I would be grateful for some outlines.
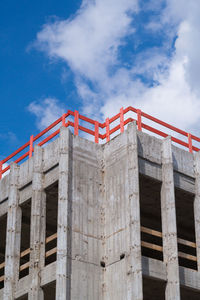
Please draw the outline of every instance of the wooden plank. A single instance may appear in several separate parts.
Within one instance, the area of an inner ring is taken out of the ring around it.
[[[4,275],[0,277],[0,282],[4,281]]]
[[[46,239],[46,244],[57,238],[57,233],[56,233],[52,235],[47,238]],[[29,254],[30,254],[30,248],[27,249],[22,252],[21,251],[20,257],[23,257]],[[3,269],[5,266],[5,262],[4,262],[0,264],[0,269]],[[50,251],[46,252],[49,253],[49,252]]]
[[[163,247],[155,244],[153,244],[146,242],[142,241],[141,243],[142,247],[148,248],[154,250],[161,252],[163,251]]]
[[[162,237],[162,232],[157,231],[143,226],[141,226],[141,230],[144,234],[145,233],[155,236],[163,238]]]
[[[146,233],[151,235],[156,236],[161,238],[162,236],[162,232],[157,231],[143,226],[141,226],[141,232]],[[185,245],[189,247],[196,248],[196,243],[186,240],[179,238],[178,239],[178,243],[181,244]]]
[[[27,249],[22,252],[21,251],[20,257],[23,257],[29,254],[30,252],[30,248]]]
[[[196,243],[192,242],[182,239],[178,238],[178,243],[181,244],[185,245],[189,247],[196,248]]]
[[[46,252],[45,257],[48,257],[52,255],[57,252],[57,247],[54,248]]]
[[[29,267],[30,263],[31,262],[28,262],[20,266],[19,270],[21,271]]]
[[[142,241],[141,245],[143,245],[141,246],[147,248],[161,252],[163,251],[163,247],[157,245]],[[184,258],[188,260],[197,261],[197,257],[192,255],[187,254],[182,252],[178,252],[178,256],[182,258]]]
[[[57,238],[57,233],[54,234],[46,238],[46,244]],[[21,253],[20,257],[23,257],[30,253],[30,248],[27,249],[22,252]],[[0,264],[0,268],[1,270],[1,266]]]
[[[188,260],[191,260],[196,262],[197,261],[197,257],[192,255],[187,254],[182,252],[178,252],[179,257],[184,258]]]
[[[0,269],[3,269],[5,266],[5,262],[4,262],[0,264]]]
[[[46,244],[50,242],[55,239],[57,239],[57,233],[54,234],[46,238]]]

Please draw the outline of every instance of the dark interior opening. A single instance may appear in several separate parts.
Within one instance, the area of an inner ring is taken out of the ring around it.
[[[160,198],[161,186],[161,182],[155,180],[149,177],[140,174],[140,205],[141,227],[142,251],[142,255],[160,260],[163,260],[163,256],[162,249],[160,252],[160,247],[162,247],[162,237],[158,236],[162,234],[161,215],[161,205]],[[147,230],[142,228],[144,227],[148,229],[158,231],[158,234],[152,234]],[[155,247],[150,245],[156,245]]]
[[[5,260],[6,240],[6,236],[7,220],[7,214],[3,215],[5,216],[1,216],[0,221],[0,289],[4,287],[4,274],[5,270],[4,266]]]
[[[16,299],[17,300],[28,300],[28,295],[28,294],[21,297]]]
[[[143,300],[165,300],[165,289],[166,285],[165,281],[151,279],[147,277],[143,277]]]
[[[56,253],[57,239],[55,235],[57,232],[57,224],[58,204],[58,182],[57,182],[45,189],[46,195],[46,252],[45,265],[47,265],[55,261],[56,261]]]
[[[183,239],[187,241],[195,243],[195,235],[194,212],[194,195],[183,190],[175,188],[175,192],[176,208],[177,230],[177,236],[179,239]],[[186,255],[191,255],[195,260],[196,254],[196,248],[190,246],[184,245],[178,241],[178,251],[185,254]],[[184,258],[179,255],[179,265],[196,270],[197,269],[197,265],[196,261],[189,259]],[[187,257],[190,258],[190,256]]]
[[[27,265],[30,260],[30,251],[28,251],[30,247],[30,240],[31,220],[31,199],[30,199],[21,205],[22,215],[21,234],[21,240],[20,251],[21,255],[20,260],[20,269],[19,278],[21,278],[27,276],[29,273],[29,269],[28,265]]]
[[[200,292],[198,291],[193,290],[181,287],[180,289],[181,293],[181,300],[187,300],[189,299],[196,300],[200,299]]]
[[[43,287],[44,295],[44,300],[55,300],[56,296],[56,283],[55,281]]]

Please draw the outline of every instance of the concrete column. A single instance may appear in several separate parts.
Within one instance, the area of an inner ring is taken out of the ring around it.
[[[65,300],[70,299],[70,292],[69,285],[70,279],[67,273],[67,269],[68,243],[69,231],[70,229],[68,225],[69,205],[68,193],[69,179],[69,132],[68,128],[61,127],[60,132],[59,145],[60,149],[59,164],[59,180],[58,203],[58,214],[57,237],[57,258],[56,281],[56,300]]]
[[[33,171],[32,190],[31,213],[31,226],[30,249],[30,266],[29,271],[31,278],[31,286],[30,291],[28,297],[29,300],[40,300],[44,299],[42,287],[41,289],[40,285],[40,281],[41,277],[40,275],[41,269],[44,265],[45,257],[45,228],[46,220],[45,222],[46,208],[46,196],[43,187],[43,175],[42,171],[43,161],[43,149],[37,145],[36,145],[34,149],[33,164]]]
[[[176,216],[175,199],[174,186],[173,163],[172,156],[171,139],[172,138],[168,137],[162,141],[162,177],[161,200],[161,209],[162,223],[163,245],[163,255],[167,270],[167,280],[165,296],[165,300],[180,300],[180,287],[179,270],[178,259],[177,236]]]
[[[197,261],[198,272],[199,270],[200,272],[200,152],[198,152],[194,154],[194,162],[195,180],[195,189],[194,208],[194,217],[195,225],[196,243]]]
[[[128,125],[128,191],[130,214],[130,252],[128,260],[129,264],[128,263],[127,281],[128,279],[127,288],[127,300],[143,300],[142,270],[142,266],[141,245],[140,222],[140,208],[139,185],[139,177],[138,158],[137,135],[137,131],[136,124],[135,122]]]
[[[19,189],[18,191],[19,185],[19,168],[16,164],[12,163],[9,176],[9,189],[8,206],[7,225],[6,248],[5,271],[4,291],[3,300],[13,300],[14,296],[16,283],[19,278],[19,271],[20,249],[21,223],[21,209],[19,206]]]

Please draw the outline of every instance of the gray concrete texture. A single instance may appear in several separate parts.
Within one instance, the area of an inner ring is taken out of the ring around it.
[[[161,140],[142,132],[137,131],[135,123],[131,123],[126,130],[104,145],[97,144],[72,134],[68,128],[61,128],[60,137],[42,148],[36,146],[32,157],[19,166],[12,164],[11,172],[0,181],[0,223],[7,219],[6,243],[0,240],[1,257],[5,257],[5,271],[4,286],[0,290],[0,299],[5,300],[17,299],[42,300],[84,300],[114,300],[186,299],[190,294],[195,299],[200,299],[200,215],[199,211],[200,203],[200,156],[189,153],[172,145],[170,139]],[[26,225],[23,206],[31,199],[30,262],[28,275],[19,277],[21,227]],[[141,234],[140,229],[141,225],[163,232],[163,256],[158,257],[155,251],[147,250],[142,257]],[[178,256],[177,231],[184,238],[197,243],[197,268],[190,267],[184,260],[181,266]],[[48,235],[46,231],[54,233],[54,227],[57,233],[57,256],[55,261],[45,263],[45,239]],[[195,201],[195,213],[188,213],[188,218],[183,219],[184,206],[193,208],[193,201]],[[0,233],[4,238],[5,224],[0,229]],[[176,192],[183,201],[176,202]],[[49,204],[58,201],[57,209]]]

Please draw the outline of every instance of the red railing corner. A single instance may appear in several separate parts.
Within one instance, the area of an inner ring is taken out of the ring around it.
[[[106,141],[109,142],[110,140],[110,135],[109,122],[109,118],[106,118]]]
[[[142,127],[141,116],[141,110],[139,109],[137,109],[137,120],[138,130],[141,131],[142,131]]]
[[[0,180],[2,177],[2,173],[3,163],[4,162],[0,161]]]
[[[123,133],[124,131],[124,112],[123,108],[124,107],[120,108],[120,132]]]
[[[192,142],[192,138],[190,133],[188,133],[188,140],[189,152],[192,153],[193,151]]]
[[[65,112],[62,116],[62,125],[64,128],[66,124],[65,123]]]
[[[99,122],[95,121],[95,143],[99,143]]]
[[[68,112],[63,114],[62,116],[42,131],[35,136],[31,135],[29,141],[1,161],[0,162],[0,180],[3,174],[10,168],[9,162],[13,158],[19,155],[17,159],[12,160],[17,163],[22,161],[29,156],[30,159],[33,155],[34,149],[34,143],[42,146],[57,135],[60,130],[55,128],[57,125],[62,123],[62,126],[68,127],[69,126],[74,127],[74,135],[78,135],[80,130],[95,137],[95,143],[99,143],[99,139],[106,140],[108,143],[112,134],[120,130],[121,134],[124,130],[126,125],[136,119],[131,118],[125,118],[126,114],[130,111],[137,115],[137,127],[140,132],[143,128],[157,135],[165,138],[168,134],[167,133],[157,129],[154,125],[150,126],[142,122],[142,117],[145,121],[147,119],[166,128],[171,130],[176,133],[180,134],[184,139],[180,139],[173,136],[171,138],[173,142],[185,147],[189,150],[190,154],[194,151],[200,151],[200,149],[193,145],[193,140],[196,142],[200,142],[200,138],[177,128],[152,116],[132,107],[128,107],[124,109],[121,106],[120,112],[111,118],[107,118],[104,123],[101,123],[81,115],[80,116],[78,111],[72,111],[68,110]],[[79,119],[90,124],[90,125],[94,126],[94,131],[79,124],[80,123]],[[56,131],[52,133],[39,142],[38,139],[43,136],[50,132],[54,127]],[[119,123],[110,130],[110,124],[116,121]],[[74,117],[74,122],[67,119],[69,115]],[[103,133],[99,134],[99,127],[105,130]],[[8,163],[8,166],[4,167],[4,163]],[[185,142],[185,137],[189,139]],[[26,152],[22,154],[23,152],[26,148]]]
[[[79,112],[78,111],[74,111],[74,135],[78,135],[79,127]]]
[[[29,152],[29,158],[33,157],[32,156],[33,148],[33,135],[31,135],[30,138]]]

